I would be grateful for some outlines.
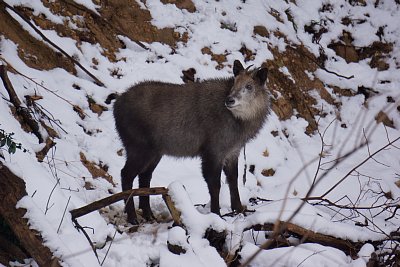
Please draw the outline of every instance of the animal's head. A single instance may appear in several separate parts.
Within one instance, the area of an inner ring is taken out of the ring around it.
[[[252,70],[248,70],[251,66],[245,69],[239,61],[235,60],[233,68],[234,78],[234,83],[228,96],[225,101],[225,105],[232,113],[237,118],[243,120],[250,120],[261,115],[264,115],[269,109],[269,94],[266,88],[265,82],[266,82],[268,70],[265,68],[256,68]]]

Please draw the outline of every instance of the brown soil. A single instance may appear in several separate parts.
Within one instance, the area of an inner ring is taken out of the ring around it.
[[[393,44],[389,43],[379,42],[376,41],[367,47],[355,47],[352,42],[353,42],[353,38],[349,32],[343,32],[339,42],[334,42],[327,47],[334,49],[337,55],[345,59],[347,63],[354,62],[358,62],[363,59],[370,58],[370,63],[369,63],[372,68],[376,68],[380,71],[386,70],[389,68],[389,64],[385,60],[393,48]]]
[[[223,62],[224,64],[227,61],[226,56],[227,55],[221,54],[214,54],[210,48],[208,47],[203,47],[201,50],[202,53],[205,54],[209,55],[211,56],[211,60],[215,61],[219,64],[216,67],[216,69],[222,69],[224,66]]]
[[[132,0],[101,1],[99,10],[100,16],[85,7],[78,4],[71,0],[58,1],[42,0],[43,4],[51,10],[54,14],[62,16],[66,18],[63,25],[54,23],[41,14],[37,16],[33,15],[32,10],[25,7],[16,7],[17,10],[25,17],[31,20],[42,29],[47,30],[55,30],[59,36],[71,38],[77,42],[78,49],[84,41],[93,44],[99,44],[104,50],[103,55],[112,61],[116,60],[115,54],[119,49],[125,47],[124,43],[120,41],[117,35],[123,35],[128,37],[132,40],[140,42],[161,42],[174,47],[176,42],[184,38],[185,35],[181,36],[170,28],[159,29],[151,24],[151,16],[148,10],[141,9],[137,2]],[[18,50],[20,58],[29,66],[38,69],[48,70],[54,68],[59,67],[63,68],[72,73],[76,72],[73,64],[59,53],[55,51],[42,41],[37,40],[21,27],[19,23],[11,17],[5,9],[5,5],[0,2],[0,34],[11,40],[18,45]],[[190,7],[182,2],[188,3],[191,1],[177,1],[182,3],[179,7],[191,9]],[[69,21],[74,23],[79,29],[71,29],[68,25]],[[97,58],[91,61],[96,62]]]
[[[311,135],[317,128],[317,124],[315,119],[315,115],[323,116],[323,111],[319,110],[314,106],[318,101],[308,94],[311,90],[315,90],[323,100],[330,104],[337,105],[331,95],[325,88],[323,83],[317,79],[311,80],[305,71],[313,73],[317,68],[315,56],[309,52],[306,48],[302,46],[296,47],[287,47],[286,52],[279,52],[277,48],[270,48],[274,56],[274,60],[268,60],[265,64],[269,71],[268,82],[268,87],[273,91],[275,96],[278,96],[277,91],[281,94],[273,103],[273,110],[281,120],[286,120],[293,116],[296,110],[298,115],[306,120],[309,124],[305,132]],[[285,66],[288,70],[295,82],[294,82],[278,69]]]
[[[185,9],[192,13],[195,12],[196,12],[196,8],[192,1],[190,0],[162,0],[160,1],[164,4],[175,4],[178,8],[183,9]]]
[[[71,73],[75,73],[75,69],[72,63],[61,55],[60,53],[56,52],[43,42],[38,40],[31,35],[30,35],[28,31],[24,30],[18,22],[6,11],[4,3],[1,0],[0,5],[0,35],[3,35],[7,39],[12,41],[18,45],[18,55],[28,66],[37,69],[48,70],[59,67],[64,69]]]
[[[260,25],[256,26],[255,26],[253,30],[253,33],[259,35],[263,37],[267,37],[268,38],[270,34],[269,35],[269,31],[265,28],[267,27]]]

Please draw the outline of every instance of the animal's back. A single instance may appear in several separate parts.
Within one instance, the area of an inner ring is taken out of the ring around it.
[[[142,146],[154,149],[160,153],[175,156],[191,157],[200,155],[204,145],[210,141],[211,135],[215,135],[221,123],[234,123],[234,118],[224,105],[225,100],[233,83],[233,79],[219,79],[196,83],[179,85],[159,82],[144,82],[132,87],[118,98],[114,107],[114,111],[117,129],[125,146]]]

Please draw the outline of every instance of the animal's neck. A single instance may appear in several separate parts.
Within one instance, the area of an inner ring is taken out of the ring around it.
[[[244,112],[240,112],[235,114],[233,114],[236,118],[242,121],[246,124],[257,124],[257,122],[261,122],[262,123],[265,119],[269,112],[269,106],[267,105],[268,101],[267,96],[264,100],[263,98],[258,98],[256,102],[251,103],[246,109],[242,109],[244,110]]]
[[[242,141],[246,142],[256,136],[262,127],[264,123],[269,112],[269,107],[266,105],[261,109],[256,113],[255,113],[251,119],[241,119],[237,118],[235,119],[242,129],[240,130],[241,136],[244,140]]]

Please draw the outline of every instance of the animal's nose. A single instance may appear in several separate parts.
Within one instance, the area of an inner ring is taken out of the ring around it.
[[[226,107],[228,107],[228,108],[233,106],[235,104],[235,100],[234,98],[230,96],[229,98],[228,96],[225,102]]]

